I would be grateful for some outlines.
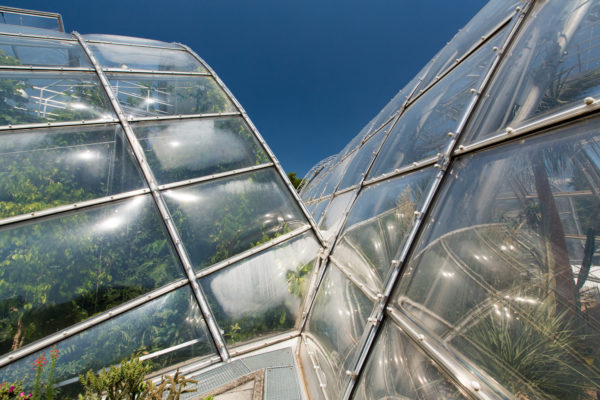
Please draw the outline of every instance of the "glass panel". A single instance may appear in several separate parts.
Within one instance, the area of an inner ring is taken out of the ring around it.
[[[41,66],[64,67],[83,67],[92,68],[92,66],[80,45],[74,41],[66,41],[34,39],[10,36],[0,36],[0,65],[22,65]]]
[[[369,355],[368,361],[364,368],[355,392],[354,399],[374,400],[395,399],[466,399],[449,379],[445,376],[433,361],[428,357],[395,325],[388,320],[384,325]]]
[[[151,39],[125,36],[104,34],[88,34],[83,36],[86,41],[100,41],[120,43],[126,44],[153,46],[166,47],[176,49],[181,49],[182,47],[176,43],[172,43],[155,40]]]
[[[325,378],[327,396],[332,399],[338,399],[342,397],[349,378],[345,373],[346,370],[354,368],[355,360],[359,342],[365,330],[368,318],[374,307],[373,303],[338,270],[331,262],[322,282],[305,331],[310,339],[311,347],[310,351],[314,352]]]
[[[456,129],[459,121],[473,96],[470,90],[478,86],[478,82],[487,71],[494,54],[491,47],[500,45],[500,39],[497,37],[479,50],[407,109],[392,130],[384,146],[378,156],[369,174],[369,178],[376,177],[380,175],[408,165],[414,162],[428,158],[445,151],[451,139],[448,134]]]
[[[536,2],[533,12],[526,20],[526,25],[495,78],[485,96],[485,101],[478,111],[468,130],[469,134],[465,142],[474,142],[490,136],[509,126],[516,127],[527,121],[582,103],[586,96],[598,96],[600,92],[600,20],[598,16],[599,0],[574,0],[566,2]]]
[[[0,105],[0,125],[62,121],[73,121],[105,118],[109,119],[114,117],[111,105],[95,75],[91,73],[22,72],[8,71],[0,71],[0,92],[4,98]]]
[[[370,165],[375,156],[375,154],[379,149],[382,142],[383,141],[390,126],[390,123],[388,126],[384,127],[374,136],[369,139],[357,152],[348,166],[343,178],[340,183],[337,190],[342,190],[357,184],[361,182],[365,176]]]
[[[103,206],[8,227],[0,230],[0,353],[6,353],[138,296],[182,276],[182,270],[172,250],[150,195],[145,195]]]
[[[0,25],[6,24],[27,26],[51,30],[62,31],[57,17],[49,17],[37,15],[29,15],[22,13],[15,13],[6,11],[2,11],[0,14]]]
[[[376,184],[363,190],[354,205],[346,223],[344,230],[333,251],[333,255],[337,261],[352,271],[355,276],[375,293],[381,292],[391,267],[392,260],[396,258],[414,224],[414,212],[420,210],[429,190],[436,172],[433,167],[425,170]]]
[[[138,117],[170,115],[198,114],[228,112],[233,112],[237,110],[227,96],[219,87],[212,77],[198,76],[179,76],[137,75],[133,74],[121,75],[108,74],[112,90],[120,103],[125,114],[129,116]]]
[[[179,121],[157,122],[146,124],[132,124],[133,129],[146,155],[148,163],[160,184],[179,181],[255,165],[270,162],[269,158],[241,117],[232,118],[200,119]]]
[[[460,58],[482,41],[481,40],[482,36],[489,37],[500,24],[509,17],[514,14],[516,7],[523,5],[521,0],[490,0],[471,20],[468,24],[461,29],[454,37],[432,60],[427,67],[427,71],[424,76],[422,82],[419,86],[419,89],[424,89],[438,76],[440,76],[453,65],[456,63],[456,59]]]
[[[173,71],[196,72],[207,72],[205,68],[188,52],[179,50],[172,50],[142,47],[116,45],[102,44],[89,44],[98,61],[103,68],[143,69],[155,71]]]
[[[332,168],[328,175],[324,177],[322,182],[320,186],[323,188],[322,192],[319,197],[325,196],[331,194],[335,192],[339,184],[356,153],[348,155],[346,159],[342,161]]]
[[[51,128],[6,132],[0,133],[0,218],[33,212],[48,208],[139,189],[146,186],[133,160],[133,155],[123,136],[123,131],[117,124],[96,127],[92,126],[65,128]]]
[[[564,128],[554,134],[530,138],[459,161],[453,168],[451,182],[440,196],[413,258],[408,265],[395,298],[398,304],[444,341],[452,344],[475,364],[516,394],[529,398],[542,397],[592,399],[600,389],[600,357],[598,312],[600,293],[597,279],[599,264],[600,201],[597,189],[600,185],[600,137],[597,130],[597,119]]]
[[[57,382],[77,377],[89,370],[97,371],[104,367],[117,364],[135,354],[142,355],[151,353],[193,340],[198,342],[150,360],[153,371],[196,357],[201,357],[215,354],[215,350],[198,306],[190,289],[186,286],[163,296],[74,336],[60,342],[55,346],[46,348],[37,353],[22,359],[0,370],[0,381],[24,380],[25,387],[31,392],[33,388],[36,370],[33,368],[35,359],[43,352],[49,360],[53,348],[59,351],[55,369],[55,378]],[[75,398],[77,391],[82,388],[77,384],[70,388],[71,393],[59,392],[57,398]],[[42,380],[44,384],[47,378],[44,373]]]
[[[0,33],[19,34],[19,33],[39,36],[46,37],[51,37],[65,39],[73,39],[72,35],[56,30],[52,30],[32,27],[19,25],[13,25],[0,23]]]
[[[313,218],[317,224],[318,224],[321,219],[322,215],[330,201],[330,199],[327,199],[320,202],[318,202],[312,214]]]
[[[344,216],[346,211],[350,205],[351,202],[355,199],[356,191],[351,191],[339,196],[336,196],[325,210],[325,214],[319,228],[322,232],[324,239],[329,240],[335,237],[345,220]]]
[[[200,282],[219,325],[224,332],[224,337],[229,345],[258,339],[264,336],[294,329],[301,312],[301,304],[307,293],[315,258],[320,248],[318,243],[310,232],[297,237],[201,279]]]
[[[198,185],[189,186],[163,192],[175,223],[181,233],[182,239],[197,271],[207,266],[232,256],[238,253],[266,242],[282,234],[289,232],[306,224],[300,209],[291,197],[281,179],[273,168],[257,172],[238,175],[232,178],[225,178]]]

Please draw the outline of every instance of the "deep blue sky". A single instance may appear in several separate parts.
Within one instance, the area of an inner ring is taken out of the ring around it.
[[[102,0],[72,1],[62,0],[5,0],[3,5],[62,13],[67,32],[116,34],[182,42],[190,46],[212,67],[242,104],[286,171],[295,171],[301,177],[318,161],[339,151],[420,69],[485,4],[487,0],[426,0],[422,1],[394,0],[212,0],[126,1]]]

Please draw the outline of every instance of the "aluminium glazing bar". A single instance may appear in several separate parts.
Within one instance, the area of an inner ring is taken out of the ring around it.
[[[472,398],[488,400],[502,398],[513,398],[514,396],[503,387],[495,384],[495,381],[482,371],[475,374],[470,371],[461,363],[456,361],[455,356],[445,348],[427,336],[427,332],[421,331],[415,323],[401,313],[397,312],[391,307],[387,307],[387,314],[393,323],[401,329],[417,346],[422,351],[428,356],[458,385]]]
[[[226,177],[232,176],[249,172],[268,168],[273,166],[273,163],[265,163],[259,165],[228,171],[186,180],[182,181],[175,182],[158,186],[158,190],[165,190],[199,183],[206,182]]]
[[[55,215],[85,208],[97,205],[113,202],[119,200],[126,199],[145,194],[150,192],[150,190],[146,188],[103,197],[79,202],[32,212],[15,216],[8,217],[0,220],[0,227],[43,217]]]
[[[400,277],[409,254],[413,251],[416,244],[416,238],[423,228],[425,218],[431,210],[431,205],[441,190],[442,184],[449,174],[453,151],[456,146],[469,118],[481,99],[481,94],[496,73],[502,57],[514,40],[535,0],[530,0],[523,8],[517,7],[513,16],[512,27],[502,43],[501,48],[496,54],[478,88],[471,90],[473,97],[457,125],[455,132],[450,135],[452,138],[446,152],[435,165],[439,168],[438,172],[420,211],[415,212],[416,220],[406,241],[397,258],[392,261],[392,271],[388,277],[382,299],[379,305],[379,310],[372,330],[378,330],[385,315],[385,311],[392,291]],[[354,375],[358,378],[363,370],[364,364],[372,347],[377,332],[372,332],[371,339],[364,348],[354,371]],[[344,399],[349,399],[353,392],[357,378],[349,383]],[[506,390],[497,384],[495,390],[499,392]],[[450,371],[450,375],[456,380],[457,376]]]
[[[77,32],[73,32],[90,59],[103,86],[123,127],[125,134],[147,182],[171,240],[175,246],[176,251],[182,263],[192,289],[200,308],[213,340],[223,361],[229,361],[229,356],[221,332],[213,316],[207,301],[198,283],[195,278],[192,264],[189,258],[163,198],[159,190],[153,174],[145,159],[143,150],[133,131],[128,123],[120,106],[110,87],[110,84],[106,76],[101,69],[93,54],[83,39]]]
[[[211,74],[206,72],[195,72],[191,71],[187,72],[183,71],[163,71],[157,70],[137,69],[129,68],[125,69],[115,68],[103,68],[104,72],[112,73],[127,74],[147,74],[156,75],[174,75],[197,76],[211,76]]]
[[[241,116],[241,112],[225,112],[221,113],[208,113],[204,114],[172,115],[159,116],[145,117],[136,117],[130,116],[127,118],[129,122],[135,122],[158,121],[190,119],[213,118],[226,117]]]
[[[205,268],[196,274],[196,278],[201,278],[211,274],[224,268],[268,249],[304,233],[312,229],[309,224],[294,230],[271,240],[265,243],[247,250],[229,258]]]
[[[106,44],[123,46],[151,48],[167,50],[182,51],[187,51],[177,47],[171,47],[155,45],[143,44],[128,43],[120,42],[109,41],[99,40],[88,40],[84,38],[85,42],[91,44]]]
[[[1,131],[11,131],[25,129],[32,129],[54,127],[66,127],[86,125],[93,125],[115,123],[119,122],[119,120],[115,118],[103,118],[99,119],[74,121],[58,122],[35,123],[12,125],[13,124],[5,125],[0,125],[0,136],[2,133]]]
[[[30,344],[20,348],[0,358],[0,367],[3,367],[22,358],[36,353],[65,339],[87,330],[108,320],[114,318],[161,296],[174,291],[188,284],[188,279],[184,278],[178,280],[140,296],[132,300],[96,315],[75,325],[71,326]]]
[[[92,68],[80,67],[64,67],[42,66],[37,66],[15,65],[0,65],[0,70],[23,71],[48,71],[71,72],[88,72],[93,73],[96,71]]]
[[[248,116],[245,110],[210,66],[197,54],[190,48],[183,44],[179,45],[186,50],[202,64],[211,74],[220,87],[227,95],[232,102],[241,113],[246,123],[250,128],[254,135],[261,144],[266,153],[274,164],[277,171],[286,185],[290,194],[295,200],[300,207],[303,213],[312,227],[314,233],[321,245],[325,243],[323,238],[311,215],[306,208],[295,189],[290,182],[277,159]]]
[[[356,278],[349,269],[348,269],[338,260],[331,254],[329,257],[330,264],[331,263],[342,272],[345,277],[352,282],[355,286],[359,288],[362,293],[372,301],[375,303],[381,300],[381,294],[377,294],[371,291],[368,287],[358,280]]]
[[[456,156],[468,153],[485,148],[498,143],[514,139],[524,135],[536,132],[561,123],[578,118],[582,118],[600,111],[600,99],[596,99],[592,97],[586,97],[581,104],[545,117],[536,120],[516,128],[507,127],[504,131],[493,136],[468,145],[461,145],[452,153]]]
[[[54,18],[58,19],[60,16],[60,14],[52,12],[43,11],[26,9],[19,8],[6,6],[0,6],[0,12],[6,12],[13,13],[30,15],[43,17]]]
[[[441,154],[426,159],[420,160],[404,167],[396,169],[395,170],[364,181],[362,186],[369,186],[380,182],[386,180],[415,171],[423,169],[429,166],[435,165],[441,157]]]
[[[293,331],[269,337],[257,342],[254,342],[235,347],[230,349],[230,353],[231,357],[236,357],[262,349],[283,342],[296,338],[300,336],[300,332],[297,330],[293,330]]]
[[[21,33],[0,32],[0,37],[5,36],[36,39],[53,40],[72,42],[77,42],[77,40],[73,38],[67,38],[59,36],[44,35],[40,35]]]

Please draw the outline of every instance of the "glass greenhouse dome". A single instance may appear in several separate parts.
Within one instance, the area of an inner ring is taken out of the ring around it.
[[[211,68],[186,45],[120,36],[65,34],[59,15],[8,9],[0,31],[0,342],[0,381],[22,380],[30,388],[37,372],[31,367],[40,354],[60,350],[55,372],[61,397],[68,398],[79,391],[78,374],[116,364],[136,353],[152,365],[151,379],[178,369],[197,381],[195,399],[223,393],[222,389],[254,381],[254,399],[597,399],[600,395],[600,103],[600,57],[600,0],[491,0],[341,152],[318,163],[305,178],[299,199],[278,162],[241,107]]]

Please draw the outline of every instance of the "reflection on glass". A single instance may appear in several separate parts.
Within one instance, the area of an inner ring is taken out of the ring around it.
[[[384,146],[377,157],[370,172],[368,177],[376,177],[420,160],[435,156],[439,153],[444,152],[451,139],[448,134],[456,129],[459,121],[473,96],[470,89],[477,87],[478,83],[487,70],[494,56],[493,47],[500,45],[500,38],[497,37],[478,51],[408,108],[393,128]]]
[[[0,354],[6,353],[154,289],[182,276],[182,271],[168,241],[150,195],[145,195],[103,206],[8,227],[0,230]]]
[[[319,190],[320,194],[318,197],[326,196],[331,194],[335,192],[348,167],[356,154],[357,153],[353,153],[333,167],[331,169],[318,185]]]
[[[18,25],[26,27],[42,28],[43,29],[60,31],[61,29],[58,18],[54,17],[37,15],[30,15],[23,13],[15,13],[7,11],[2,11],[0,19],[0,32],[3,25]],[[26,29],[19,32],[28,33]]]
[[[236,111],[235,107],[224,92],[217,84],[212,77],[201,76],[155,75],[139,75],[131,74],[123,75],[109,74],[111,88],[120,103],[124,113],[128,116],[139,117],[169,115],[202,114],[209,113],[232,112]]]
[[[334,249],[333,254],[336,260],[352,271],[358,279],[376,293],[382,291],[393,260],[404,245],[406,238],[414,224],[414,212],[420,210],[427,194],[436,170],[432,168],[426,170],[403,176],[371,186],[362,191],[355,203],[349,216],[341,236]]]
[[[314,352],[326,381],[326,391],[329,398],[338,399],[342,397],[349,378],[345,373],[346,370],[353,369],[359,342],[365,330],[367,319],[372,311],[374,306],[368,298],[343,275],[331,262],[321,285],[307,324],[306,333],[312,339],[310,343],[314,347],[308,350]]]
[[[344,222],[346,209],[347,210],[356,196],[356,191],[351,191],[335,197],[326,209],[323,219],[319,227],[322,232],[324,238],[327,240],[334,238]]]
[[[321,219],[322,215],[330,201],[330,199],[326,199],[317,203],[312,213],[313,218],[316,223],[318,224]]]
[[[0,370],[0,381],[9,382],[23,380],[28,393],[32,391],[35,375],[34,360],[43,352],[50,359],[50,351],[54,349],[59,350],[55,370],[55,378],[58,382],[77,377],[89,370],[97,371],[104,367],[117,364],[132,354],[145,355],[193,340],[198,341],[177,351],[170,352],[163,356],[150,359],[152,369],[157,370],[191,358],[212,355],[215,351],[199,308],[189,287],[183,287],[74,336],[60,342],[55,346],[44,349],[37,353],[24,358]],[[76,393],[59,393],[56,398],[74,398]],[[71,390],[81,390],[79,385]],[[47,379],[44,375],[42,382]]]
[[[138,69],[144,69],[154,71],[172,71],[195,72],[207,72],[205,68],[189,53],[185,51],[131,46],[100,44],[89,44],[89,46],[94,53],[98,61],[103,68]]]
[[[465,142],[477,141],[490,136],[507,127],[515,127],[543,115],[547,115],[576,104],[583,104],[584,97],[600,95],[600,43],[598,9],[600,3],[596,0],[574,0],[565,2],[536,2],[532,14],[526,18],[526,25],[486,94],[486,100],[468,129],[469,135]]]
[[[117,35],[103,34],[87,34],[83,35],[84,39],[88,41],[96,41],[111,42],[125,44],[129,44],[143,46],[154,46],[171,48],[176,49],[181,49],[182,47],[175,43],[164,42],[162,41],[144,38]]]
[[[4,100],[0,104],[0,125],[42,122],[85,120],[114,118],[114,115],[110,103],[103,91],[97,78],[91,73],[65,73],[0,71],[0,88]]]
[[[122,130],[117,124],[97,127],[82,127],[29,130],[14,132],[4,132],[0,134],[0,218],[38,211],[44,209],[143,188],[145,185],[133,161],[133,154],[124,139]]]
[[[244,174],[196,185],[165,191],[164,196],[193,263],[197,270],[225,259],[243,251],[261,244],[304,225],[305,221],[299,208],[289,194],[280,178],[273,168],[258,172]]]
[[[365,176],[370,165],[379,149],[382,142],[386,136],[386,133],[389,128],[389,124],[387,127],[383,127],[377,134],[369,139],[361,148],[357,150],[357,154],[351,160],[337,189],[339,191],[357,184],[360,183]]]
[[[480,43],[482,37],[489,37],[493,32],[502,22],[515,13],[516,7],[523,5],[521,0],[490,0],[479,12],[472,20],[457,33],[454,37],[430,62],[417,76],[422,77],[422,81],[419,86],[419,90],[424,89],[435,80],[436,76],[440,76],[456,63],[456,60],[462,57]]]
[[[236,344],[250,340],[255,340],[263,336],[293,329],[301,312],[300,306],[307,293],[315,258],[320,247],[310,232],[271,248],[262,253],[246,259],[218,272],[201,279],[201,284],[221,329],[228,344]]]
[[[395,297],[398,305],[424,324],[428,330],[449,343],[510,390],[527,398],[541,397],[591,399],[600,391],[600,325],[599,264],[600,200],[598,196],[600,164],[600,140],[593,120],[561,129],[555,134],[536,137],[474,156],[455,165],[451,184],[446,187],[432,213],[432,219],[418,244],[416,255],[409,263]]]
[[[354,398],[364,400],[405,399],[461,399],[465,398],[451,382],[440,370],[401,330],[388,320],[383,326],[371,352],[368,361],[365,366],[356,389]]]
[[[152,169],[156,178],[160,184],[179,181],[269,162],[269,159],[259,143],[241,117],[234,118],[202,119],[163,122],[146,124],[136,124],[132,126],[145,152],[148,163]]]
[[[35,39],[11,36],[0,36],[0,65],[21,65],[42,66],[65,67],[83,67],[92,68],[92,66],[80,45],[74,41],[67,41]]]

